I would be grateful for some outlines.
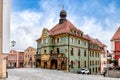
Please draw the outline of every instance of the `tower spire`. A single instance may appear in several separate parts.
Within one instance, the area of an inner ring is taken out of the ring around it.
[[[64,5],[62,5],[62,10],[60,11],[60,15],[59,24],[65,23],[64,22],[66,19],[67,14],[65,10],[64,9]]]

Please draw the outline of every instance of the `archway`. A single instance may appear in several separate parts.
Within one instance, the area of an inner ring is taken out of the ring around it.
[[[41,59],[37,59],[36,63],[36,67],[41,67]]]
[[[64,60],[61,64],[61,69],[64,70],[65,70],[66,67],[65,64]]]
[[[44,64],[44,68],[47,68],[47,62],[45,60]]]
[[[56,59],[52,59],[51,62],[51,69],[57,69],[57,60]]]

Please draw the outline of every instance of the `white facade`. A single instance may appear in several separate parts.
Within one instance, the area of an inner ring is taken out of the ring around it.
[[[2,37],[3,35],[2,42],[2,53],[9,53],[10,49],[10,0],[3,0],[3,32],[2,30],[3,34]]]

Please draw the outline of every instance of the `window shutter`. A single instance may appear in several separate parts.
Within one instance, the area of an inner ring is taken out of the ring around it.
[[[59,42],[61,42],[61,38],[59,38]]]
[[[71,36],[70,38],[70,42],[72,42]]]

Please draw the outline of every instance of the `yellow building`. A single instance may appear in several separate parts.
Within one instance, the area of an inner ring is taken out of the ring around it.
[[[24,67],[28,68],[33,67],[35,67],[35,59],[36,49],[31,47],[28,47],[24,52]]]

